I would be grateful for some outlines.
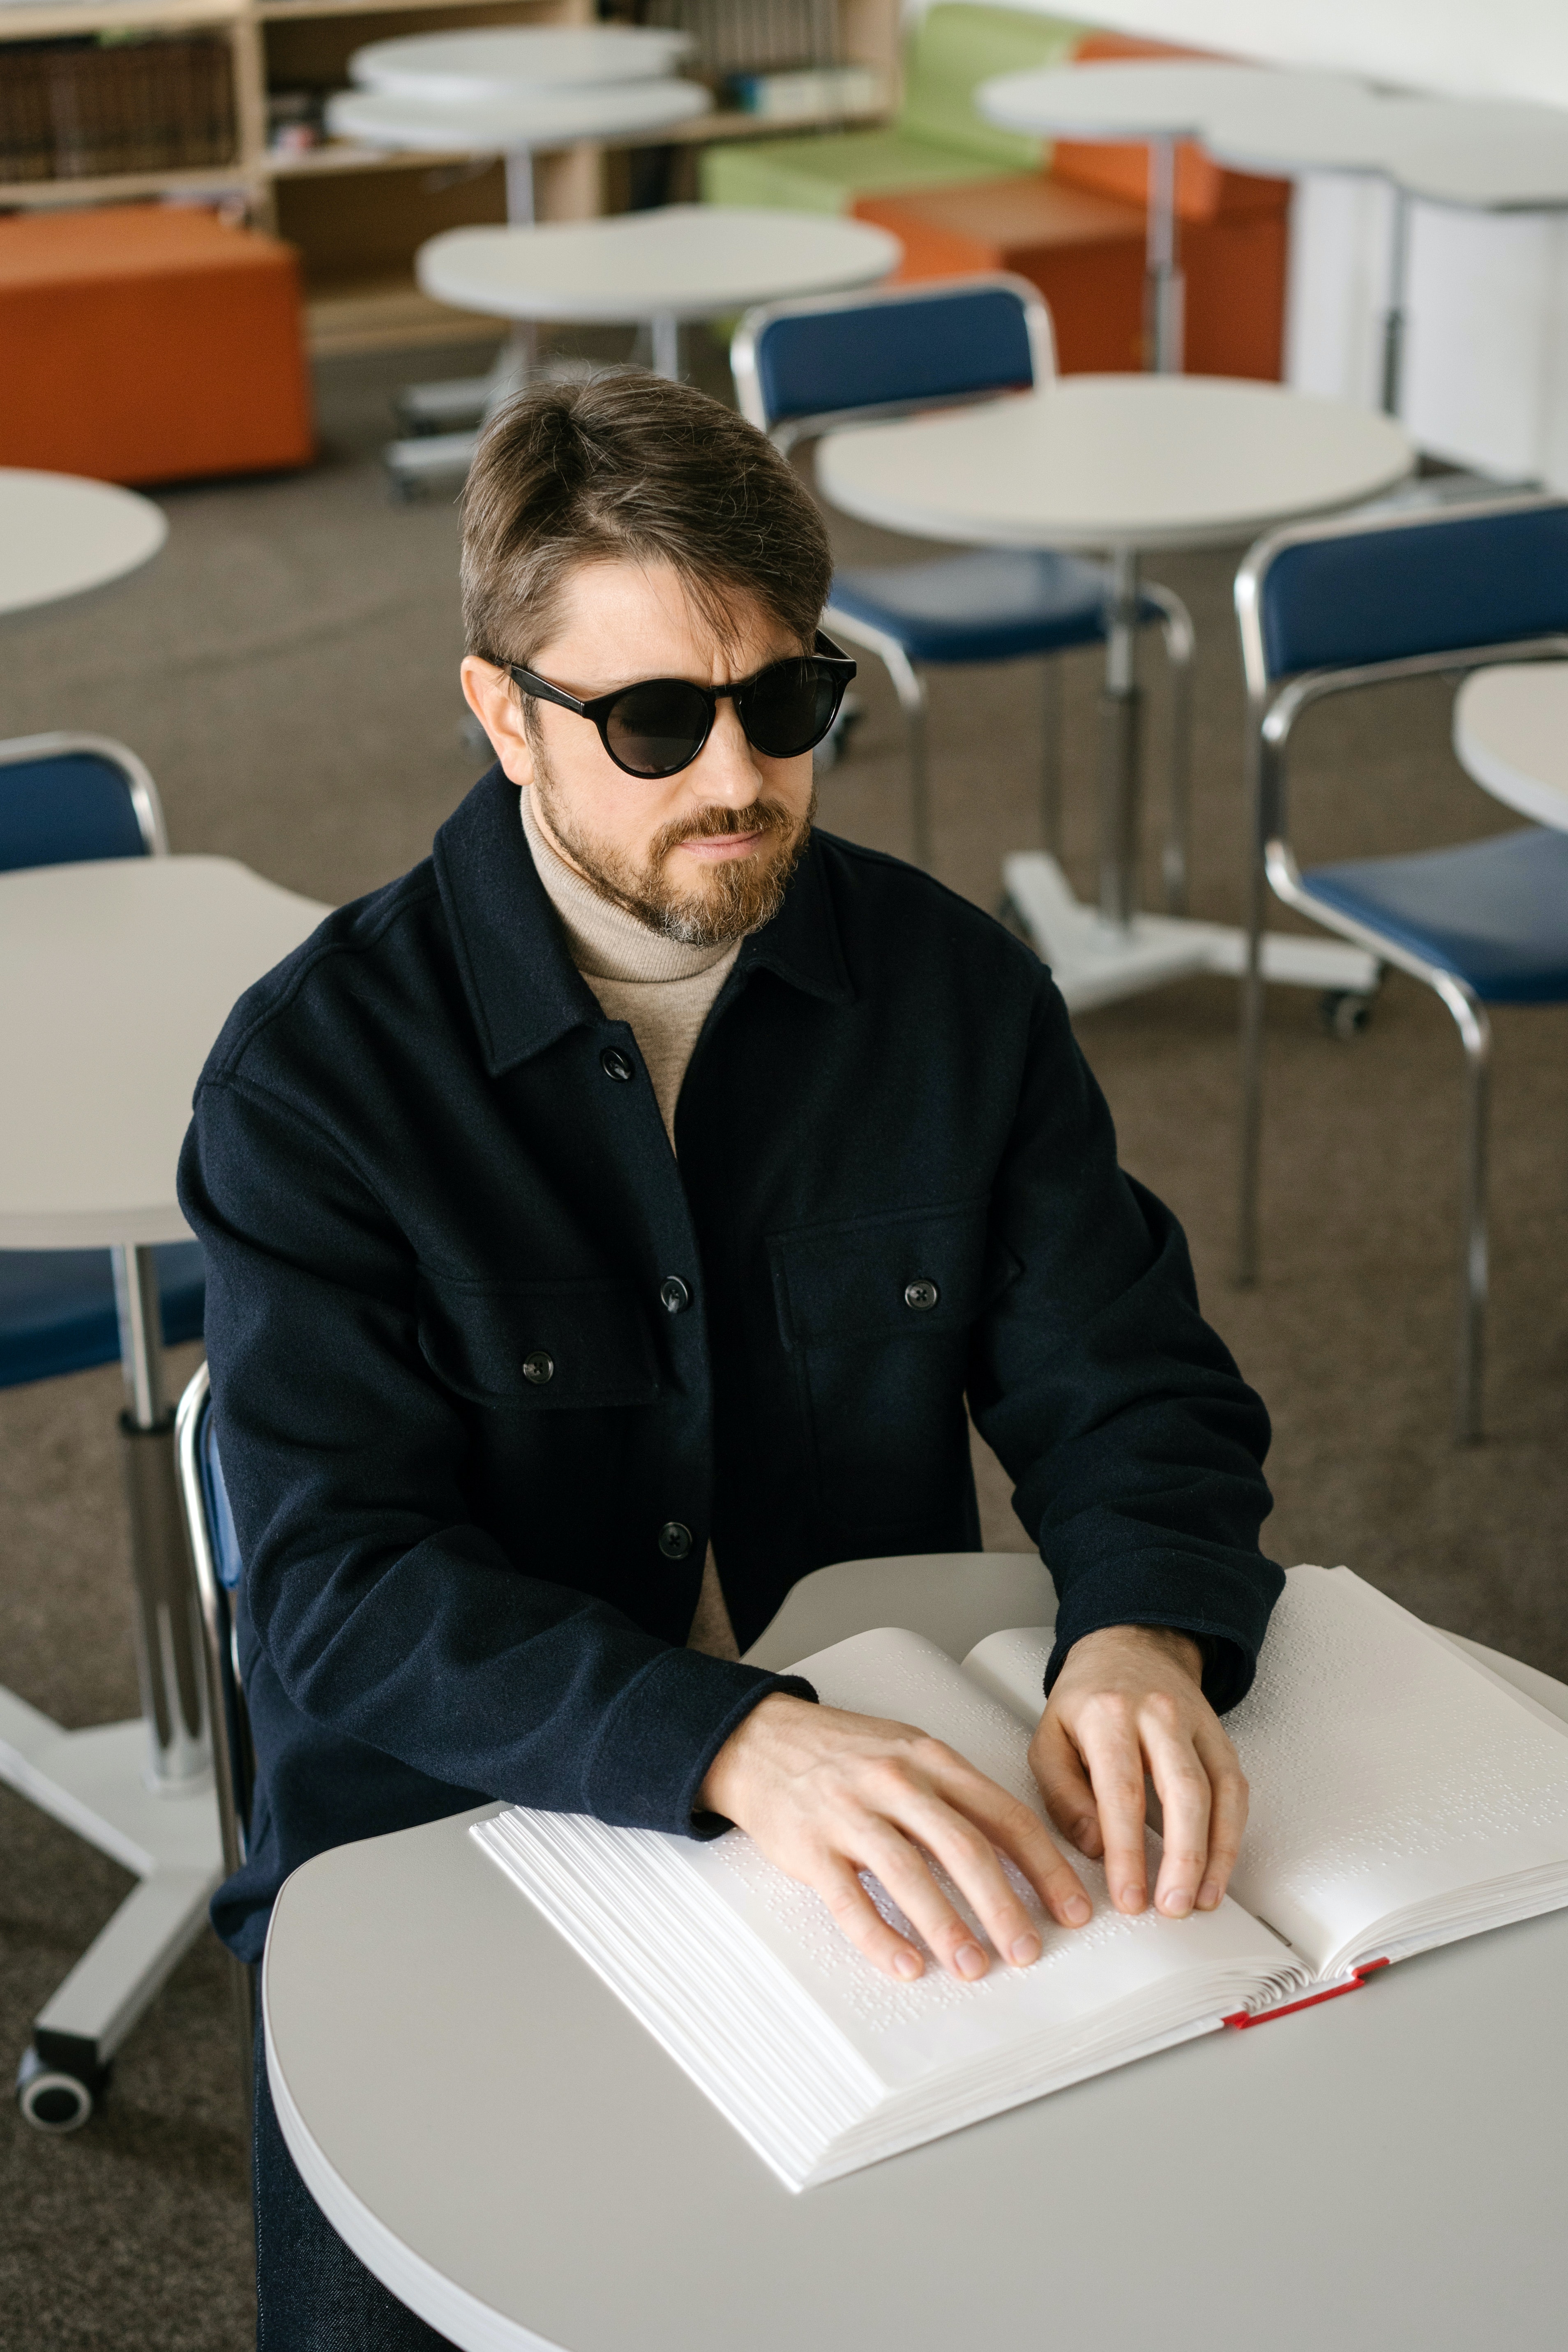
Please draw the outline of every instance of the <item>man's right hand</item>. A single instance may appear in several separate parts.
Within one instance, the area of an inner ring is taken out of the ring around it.
[[[817,1892],[849,1940],[883,1972],[906,1982],[924,1973],[921,1954],[884,1920],[860,1881],[860,1872],[873,1874],[942,1963],[961,1980],[986,1974],[991,1958],[941,1889],[929,1864],[934,1858],[967,1901],[999,1956],[1012,1966],[1027,1967],[1041,1955],[1039,1931],[1010,1884],[997,1854],[1005,1854],[1036,1890],[1051,1916],[1066,1927],[1087,1923],[1092,1908],[1080,1882],[1038,1817],[942,1743],[907,1725],[875,1719],[775,1693],[760,1701],[718,1752],[702,1783],[700,1803],[742,1827],[777,1867]]]

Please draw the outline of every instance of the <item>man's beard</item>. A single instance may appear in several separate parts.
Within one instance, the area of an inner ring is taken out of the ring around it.
[[[616,847],[592,838],[573,824],[538,744],[534,746],[534,788],[537,806],[550,833],[599,891],[663,937],[697,948],[725,946],[766,925],[776,914],[808,841],[816,806],[815,782],[807,809],[798,818],[778,803],[761,798],[741,810],[713,804],[660,829],[649,845],[647,865],[640,869]],[[749,856],[713,861],[705,888],[682,893],[671,883],[665,869],[671,851],[687,840],[755,834],[764,836]]]

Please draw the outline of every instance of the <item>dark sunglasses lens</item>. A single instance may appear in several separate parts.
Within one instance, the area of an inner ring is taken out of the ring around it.
[[[781,662],[759,675],[741,699],[740,714],[750,742],[767,756],[787,759],[805,752],[823,740],[833,724],[843,693],[843,684],[814,660]]]
[[[710,727],[709,705],[700,690],[680,681],[652,681],[629,688],[616,700],[605,720],[608,745],[614,758],[628,772],[651,778],[670,775],[690,763],[704,740]]]

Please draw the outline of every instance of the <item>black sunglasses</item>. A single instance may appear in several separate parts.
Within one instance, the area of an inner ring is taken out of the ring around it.
[[[524,667],[510,666],[510,676],[524,692],[592,721],[609,757],[624,772],[644,779],[664,779],[681,772],[698,758],[711,733],[720,699],[731,699],[748,741],[767,757],[791,758],[813,750],[830,731],[857,665],[820,632],[813,654],[775,662],[730,688],[711,689],[680,678],[660,678],[638,682],[590,700],[580,700]]]

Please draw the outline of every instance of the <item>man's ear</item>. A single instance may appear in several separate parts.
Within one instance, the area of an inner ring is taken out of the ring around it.
[[[524,725],[522,707],[505,671],[472,654],[463,658],[459,675],[465,698],[486,734],[498,760],[510,781],[527,789],[533,782],[533,754]]]

